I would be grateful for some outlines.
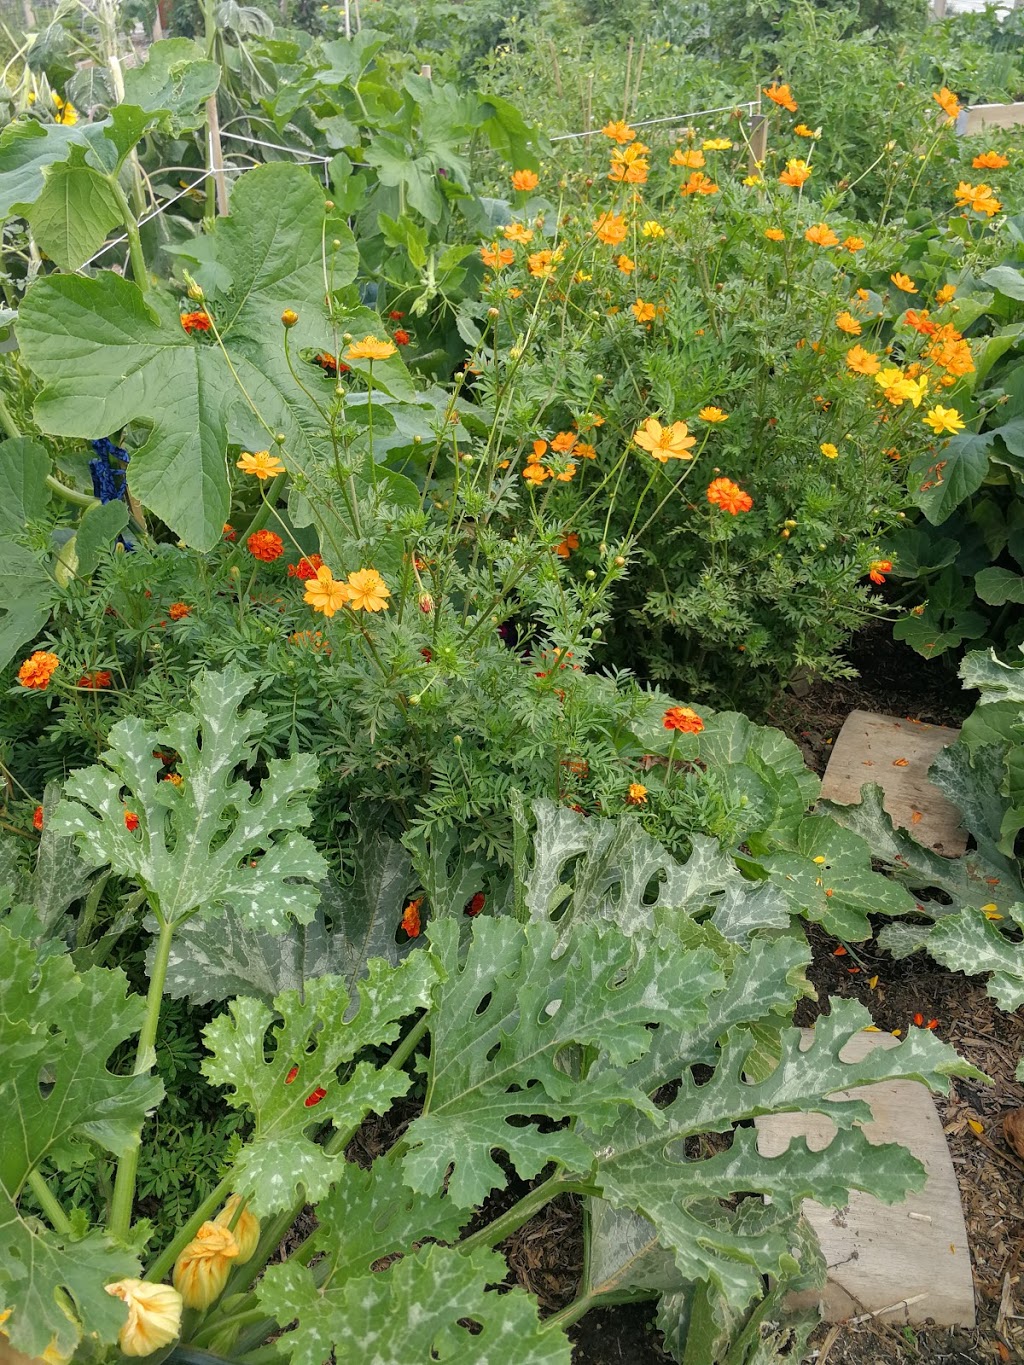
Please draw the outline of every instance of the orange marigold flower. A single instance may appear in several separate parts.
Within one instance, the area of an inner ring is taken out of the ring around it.
[[[625,219],[619,214],[611,212],[601,214],[594,222],[593,229],[596,236],[603,244],[615,246],[621,244],[626,238],[628,234],[628,226]]]
[[[210,330],[212,324],[210,318],[205,311],[200,310],[180,314],[180,321],[183,328],[188,334],[196,332],[206,332]]]
[[[907,293],[917,293],[917,286],[914,280],[902,272],[895,272],[890,277],[891,282],[900,290]]]
[[[237,533],[234,527],[229,523],[224,523],[222,533],[223,539],[230,542],[236,540],[237,536]]]
[[[656,316],[656,309],[655,304],[638,299],[630,308],[639,324],[647,323],[653,321]]]
[[[379,340],[371,335],[366,335],[361,341],[350,344],[345,353],[346,359],[351,360],[365,359],[370,361],[387,359],[396,354],[396,347],[392,342]]]
[[[681,194],[687,196],[695,194],[708,195],[718,193],[718,187],[705,173],[698,171],[693,171],[686,182],[680,189]]]
[[[335,579],[329,567],[322,564],[317,570],[314,578],[307,582],[303,600],[316,611],[330,618],[349,602],[350,592],[348,585]]]
[[[397,345],[402,346],[409,345],[412,340],[412,335],[407,331],[403,329],[396,329],[392,336]]]
[[[638,134],[623,120],[609,122],[600,130],[604,135],[618,144],[623,145],[633,141]]]
[[[869,577],[872,582],[878,585],[884,584],[886,580],[885,575],[892,571],[892,562],[886,559],[883,559],[871,561],[869,568]]]
[[[168,612],[171,619],[175,621],[182,619],[188,616],[192,610],[192,606],[182,601],[178,601],[170,605]]]
[[[859,336],[863,330],[860,323],[849,311],[844,310],[837,315],[835,321],[837,328],[846,333],[853,336]]]
[[[349,591],[349,605],[354,610],[363,610],[373,613],[387,609],[390,592],[381,574],[372,568],[355,571],[349,575],[346,584]]]
[[[708,502],[733,515],[751,510],[753,503],[751,496],[728,478],[721,477],[713,480],[707,490]]]
[[[37,831],[41,831],[43,827],[44,810],[42,805],[38,805],[35,809],[33,815],[33,826]]]
[[[849,235],[842,242],[842,248],[853,254],[864,249],[865,245],[864,239],[855,235]]]
[[[282,538],[277,533],[267,530],[258,530],[248,537],[246,542],[248,550],[255,558],[268,563],[273,562],[283,554],[284,548]]]
[[[824,248],[830,248],[839,245],[839,239],[836,233],[825,223],[819,223],[811,226],[804,233],[805,240]]]
[[[110,671],[104,670],[98,670],[83,675],[78,679],[77,686],[82,689],[91,690],[97,690],[109,688],[112,682],[112,675]]]
[[[511,182],[513,189],[519,192],[530,192],[539,185],[539,177],[534,171],[527,169],[513,171],[511,178]]]
[[[289,577],[294,577],[304,581],[308,581],[316,577],[317,572],[323,565],[323,561],[319,553],[308,556],[304,556],[295,564],[289,564],[287,571]]]
[[[798,105],[793,97],[788,84],[774,83],[770,87],[763,88],[763,94],[774,103],[792,113],[797,113]]]
[[[403,911],[400,928],[411,938],[419,937],[421,931],[421,925],[420,908],[424,899],[422,896],[410,901]]]
[[[513,263],[515,257],[514,252],[511,248],[502,248],[496,243],[489,246],[482,246],[479,250],[480,257],[488,268],[494,271],[498,271]]]
[[[669,162],[670,166],[676,166],[691,169],[702,169],[706,164],[706,159],[701,151],[691,147],[685,151],[677,147],[673,152]]]
[[[775,242],[780,242],[785,240],[785,234],[782,230],[773,227],[765,230],[764,236],[769,240]]]
[[[124,823],[126,828],[129,832],[133,832],[139,827],[139,818],[137,814],[131,811],[125,811],[124,816]]]
[[[630,783],[626,797],[626,802],[631,805],[643,805],[647,803],[648,795],[648,790],[642,783]]]
[[[678,421],[664,427],[656,418],[648,418],[643,425],[634,432],[633,440],[642,449],[648,452],[657,461],[665,463],[671,458],[688,460],[693,458],[691,451],[696,442],[696,438],[689,435],[687,423],[683,421]]]
[[[53,673],[59,665],[59,659],[56,654],[45,651],[36,651],[20,666],[17,677],[22,686],[38,690],[46,690]]]
[[[938,92],[933,92],[932,97],[950,120],[955,120],[960,112],[960,104],[957,96],[946,87],[942,87]]]
[[[880,363],[876,355],[868,351],[862,346],[857,344],[846,353],[846,364],[848,369],[855,373],[868,376],[877,374],[880,368]]]
[[[664,728],[685,733],[699,734],[704,728],[704,723],[701,717],[690,707],[671,707],[665,713],[663,719]]]
[[[796,188],[803,186],[812,174],[812,169],[804,160],[797,158],[787,161],[786,169],[779,176],[780,183]]]
[[[572,551],[578,549],[580,543],[578,535],[573,532],[565,536],[556,548],[555,552],[559,557],[567,559]]]
[[[285,473],[285,467],[276,456],[271,456],[269,451],[260,451],[253,454],[243,451],[236,466],[244,472],[255,476],[261,481]]]
[[[179,773],[167,773],[160,780],[171,783],[174,786],[179,787],[183,785],[184,778]]]
[[[995,170],[1002,169],[1009,165],[1009,159],[995,150],[990,150],[975,156],[972,161],[972,168],[977,169],[990,169]]]

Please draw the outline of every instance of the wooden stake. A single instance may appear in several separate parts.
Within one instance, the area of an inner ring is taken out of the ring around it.
[[[634,39],[631,34],[628,44],[624,84],[623,109],[622,117],[624,121],[628,118],[629,106],[629,93],[632,62],[634,43]]]
[[[208,143],[208,169],[215,180],[217,200],[217,211],[220,216],[226,216],[229,210],[228,197],[228,186],[224,168],[222,147],[216,98],[215,94],[207,98],[206,107]]]

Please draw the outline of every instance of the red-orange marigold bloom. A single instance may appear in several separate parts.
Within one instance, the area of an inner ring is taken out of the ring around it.
[[[663,719],[664,728],[685,733],[699,734],[704,728],[704,723],[701,717],[690,707],[671,707],[665,713]]]
[[[139,827],[139,818],[137,814],[131,811],[125,811],[124,816],[124,821],[126,829],[130,832],[134,832]]]
[[[410,938],[418,937],[421,932],[421,926],[420,907],[424,897],[420,897],[411,901],[404,909],[401,921],[401,927]]]
[[[84,689],[93,690],[109,688],[113,679],[110,671],[98,670],[83,675],[78,679],[77,686]]]
[[[482,892],[477,892],[466,902],[463,913],[467,916],[472,918],[478,915],[482,910],[486,902],[486,895]]]
[[[272,531],[261,529],[249,536],[246,543],[249,551],[255,558],[268,563],[273,562],[283,554],[284,548],[282,538],[276,533]]]
[[[38,690],[46,690],[53,673],[59,665],[59,656],[47,651],[36,651],[20,666],[17,677],[22,686]]]
[[[316,577],[317,571],[324,565],[320,554],[314,554],[300,559],[297,564],[289,564],[287,570],[288,576],[297,578],[304,581],[312,580]]]
[[[717,505],[720,509],[733,515],[751,510],[753,503],[751,496],[728,478],[721,477],[713,480],[707,489],[707,500],[713,505]]]
[[[407,331],[403,329],[397,329],[393,334],[393,338],[397,345],[404,346],[409,345],[412,339],[411,334]]]
[[[224,523],[222,534],[224,540],[231,542],[235,541],[237,537],[237,530],[229,523]]]
[[[44,812],[41,804],[35,808],[33,815],[33,826],[37,831],[41,831],[43,827],[43,818]]]
[[[180,601],[171,604],[168,610],[168,614],[173,621],[177,621],[186,617],[191,613],[192,609],[191,605]]]
[[[200,310],[180,314],[181,324],[186,333],[203,332],[209,331],[211,327],[211,320],[205,311]]]

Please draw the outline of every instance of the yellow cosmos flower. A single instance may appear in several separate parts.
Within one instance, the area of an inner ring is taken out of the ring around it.
[[[732,149],[734,144],[729,140],[722,137],[717,139],[707,140],[702,143],[702,149],[705,151],[723,151]]]
[[[349,606],[354,610],[363,610],[373,613],[387,609],[390,591],[380,573],[374,569],[370,568],[357,571],[349,575],[346,585],[349,592]]]
[[[749,187],[759,187],[764,185],[764,180],[760,175],[752,174],[745,177],[742,181],[742,185]]]
[[[661,224],[654,220],[646,220],[641,227],[641,233],[643,237],[650,239],[657,239],[665,237],[665,229]]]
[[[669,162],[670,166],[684,167],[690,169],[700,169],[705,166],[706,160],[702,152],[696,149],[688,149],[684,151],[680,148],[675,148]]]
[[[930,409],[922,420],[937,435],[947,433],[952,435],[957,433],[965,428],[965,424],[957,410],[939,405],[934,408]]]
[[[917,286],[914,280],[902,272],[895,272],[890,277],[891,282],[900,290],[907,293],[917,293]]]
[[[382,360],[392,357],[396,352],[396,346],[389,341],[382,341],[368,334],[363,340],[349,345],[345,353],[346,360]]]
[[[164,1284],[155,1284],[131,1277],[104,1286],[107,1293],[122,1300],[128,1308],[128,1317],[119,1334],[119,1345],[125,1355],[138,1357],[147,1356],[171,1343],[179,1336],[183,1304],[182,1298],[176,1289]]]
[[[785,240],[785,233],[781,230],[777,228],[768,228],[764,234],[767,239],[774,242],[781,242]]]
[[[957,96],[946,87],[942,87],[938,92],[934,92],[932,97],[951,121],[956,119],[960,111],[960,104]]]
[[[242,452],[236,466],[244,472],[253,475],[262,481],[269,478],[285,473],[285,466],[276,456],[272,456],[268,451],[260,451],[255,453]]]
[[[819,449],[822,455],[829,459],[834,459],[838,458],[839,452],[837,447],[833,443],[826,442],[820,444]]]
[[[946,284],[939,289],[936,293],[936,302],[941,305],[945,305],[953,299],[956,293],[956,286],[951,284]]]
[[[233,1262],[239,1255],[239,1246],[234,1236],[226,1227],[208,1220],[199,1229],[194,1239],[180,1253],[174,1265],[173,1276],[174,1287],[187,1307],[201,1309],[209,1307],[222,1293]]]
[[[330,618],[347,604],[350,594],[347,584],[336,580],[328,566],[321,566],[317,571],[314,579],[307,581],[303,600],[315,610]]]
[[[664,427],[656,418],[649,418],[634,432],[633,440],[642,449],[651,454],[653,458],[664,464],[671,458],[688,460],[693,458],[691,451],[696,442],[696,438],[689,435],[687,423],[683,421],[678,421]]]
[[[716,406],[705,406],[699,410],[698,416],[702,421],[714,424],[724,422],[728,420],[728,414]]]

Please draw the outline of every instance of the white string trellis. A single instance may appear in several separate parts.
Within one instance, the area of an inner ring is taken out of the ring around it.
[[[630,121],[630,128],[639,128],[668,123],[680,123],[720,113],[729,113],[743,109],[753,112],[760,111],[762,101],[759,99],[685,113],[642,120]],[[601,135],[600,127],[584,131],[556,135],[549,138],[552,143]]]

